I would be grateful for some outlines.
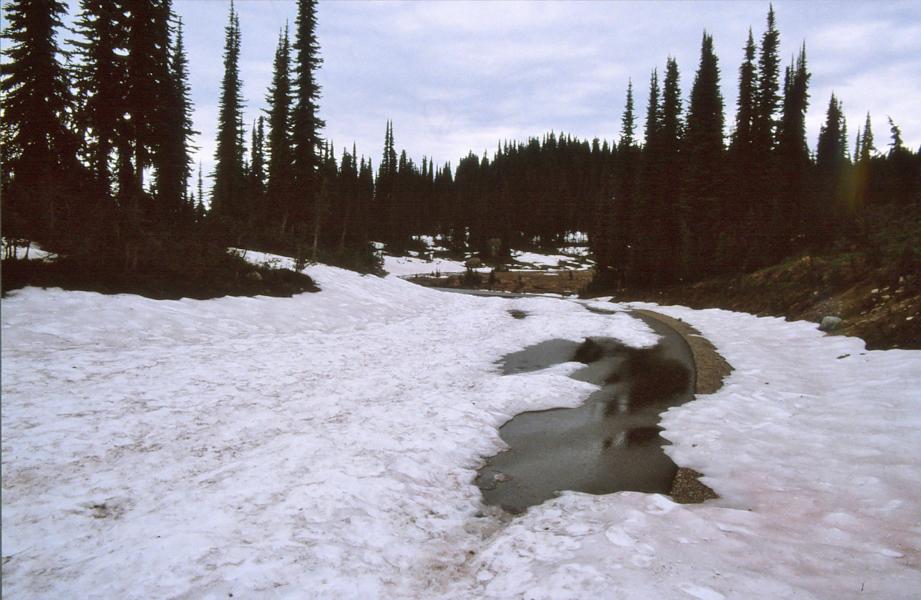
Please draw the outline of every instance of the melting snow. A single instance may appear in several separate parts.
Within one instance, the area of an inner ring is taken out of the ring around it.
[[[638,346],[654,343],[654,334],[631,316],[591,313],[574,301],[545,298],[502,299],[437,292],[404,282],[319,266],[306,269],[324,291],[287,298],[156,301],[139,297],[25,288],[2,300],[2,592],[7,597],[339,597],[473,598],[477,597],[910,598],[921,588],[921,496],[921,352],[865,352],[859,340],[824,336],[813,325],[720,311],[660,308],[698,327],[736,368],[721,391],[671,411],[664,418],[669,453],[678,463],[701,470],[721,498],[699,506],[678,506],[664,496],[635,493],[595,496],[568,492],[511,520],[483,512],[473,478],[481,459],[503,448],[496,428],[517,412],[577,404],[591,387],[565,376],[579,366],[571,363],[532,373],[501,377],[494,363],[501,355],[547,339],[608,335]],[[526,310],[528,319],[513,319],[508,309]]]

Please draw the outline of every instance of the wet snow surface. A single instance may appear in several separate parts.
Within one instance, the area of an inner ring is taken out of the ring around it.
[[[496,430],[515,413],[580,403],[593,386],[567,377],[581,365],[569,362],[536,372],[502,376],[493,363],[505,354],[545,340],[609,336],[637,346],[652,346],[656,336],[628,315],[590,313],[577,303],[546,298],[501,299],[441,293],[392,278],[362,277],[325,266],[307,269],[324,291],[288,299],[254,298],[170,301],[26,288],[2,300],[2,592],[9,598],[289,597],[360,598],[657,598],[911,598],[921,589],[921,353],[904,351],[866,352],[856,339],[825,337],[812,325],[717,311],[662,308],[662,312],[685,319],[710,338],[736,369],[721,391],[667,412],[662,422],[674,462],[699,470],[722,499],[698,506],[678,506],[662,496],[634,492],[597,496],[567,492],[509,521],[484,509],[473,479],[482,459],[504,448]],[[508,310],[526,311],[527,319],[515,319]]]

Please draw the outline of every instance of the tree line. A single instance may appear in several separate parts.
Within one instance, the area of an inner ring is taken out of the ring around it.
[[[502,255],[516,247],[558,245],[569,232],[586,232],[598,262],[597,278],[601,285],[659,285],[754,269],[801,251],[821,251],[846,238],[858,236],[866,207],[883,204],[918,206],[921,183],[921,154],[904,147],[898,127],[890,120],[890,144],[886,153],[877,148],[868,113],[851,155],[841,101],[832,95],[814,154],[807,145],[805,120],[811,79],[804,44],[786,67],[782,67],[773,7],[758,44],[750,29],[738,71],[738,101],[728,137],[720,69],[709,33],[702,36],[699,62],[685,106],[677,61],[668,57],[663,72],[651,71],[646,112],[638,114],[630,81],[618,141],[582,140],[555,131],[523,141],[501,141],[492,154],[467,154],[454,167],[423,157],[421,166],[395,147],[393,123],[386,122],[383,154],[376,167],[353,146],[337,154],[333,141],[323,139],[316,74],[322,63],[316,35],[316,2],[299,0],[292,41],[287,24],[279,33],[265,111],[246,124],[239,66],[243,34],[233,2],[226,25],[213,186],[205,191],[201,169],[193,178],[191,104],[182,24],[167,0],[81,0],[73,39],[62,49],[55,38],[67,5],[61,0],[13,0],[7,4],[6,57],[2,73],[3,235],[32,239],[69,254],[99,255],[99,247],[113,248],[127,270],[181,236],[222,247],[232,244],[369,267],[371,240],[386,242],[393,251],[406,250],[418,234],[436,235],[455,251],[491,254],[499,240]]]
[[[316,1],[298,0],[293,43],[286,29],[281,33],[266,115],[255,120],[245,149],[242,86],[238,68],[242,38],[239,17],[231,1],[226,34],[213,185],[206,191],[200,166],[194,182],[192,108],[182,24],[172,9],[172,0],[81,0],[72,38],[62,46],[57,39],[68,4],[62,0],[13,0],[4,7],[9,24],[4,32],[6,61],[2,67],[2,227],[5,238],[28,238],[64,254],[112,263],[117,258],[126,272],[174,247],[202,242],[212,246],[263,245],[292,254],[331,248],[366,248],[367,233],[362,232],[356,207],[369,206],[374,184],[370,164],[346,152],[338,166],[332,146],[323,140],[316,72],[322,62],[316,37]]]

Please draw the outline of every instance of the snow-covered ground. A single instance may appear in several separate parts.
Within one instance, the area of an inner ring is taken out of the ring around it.
[[[512,251],[512,257],[517,261],[538,268],[557,268],[561,266],[578,264],[579,268],[583,268],[587,269],[592,267],[593,261],[586,258],[587,251],[578,255],[573,252],[574,247],[567,247],[568,252],[564,252],[564,249],[560,249],[561,254],[552,255],[521,251]]]
[[[464,272],[466,269],[464,261],[453,260],[437,257],[430,260],[419,256],[419,252],[409,251],[410,256],[393,256],[385,252],[385,244],[378,242],[374,242],[376,249],[380,251],[383,257],[383,268],[388,274],[400,277],[415,275],[444,275]],[[511,257],[518,263],[510,270],[517,271],[541,270],[562,268],[567,269],[591,269],[595,262],[589,258],[590,252],[588,246],[566,246],[559,249],[559,254],[546,254],[517,250],[512,250]],[[427,247],[427,254],[448,251],[444,247],[435,245],[435,239],[431,236],[421,235],[413,238]],[[487,265],[473,270],[482,273],[489,273],[492,269]],[[568,240],[579,241],[582,234],[577,233],[569,235]]]
[[[12,247],[12,257],[21,260],[26,259],[31,260],[52,261],[56,259],[58,255],[44,250],[40,245],[33,243],[26,245],[16,245]],[[0,245],[3,249],[3,254],[6,258],[7,244],[7,238],[0,238]]]
[[[319,266],[306,269],[324,291],[287,298],[157,301],[131,296],[25,288],[2,300],[2,592],[9,598],[271,597],[374,598],[913,598],[921,585],[921,352],[865,352],[859,340],[824,336],[813,325],[720,311],[660,308],[698,327],[736,368],[721,391],[670,411],[663,420],[676,462],[699,470],[722,498],[702,505],[679,506],[660,495],[629,493],[595,496],[568,492],[511,520],[483,509],[473,478],[482,458],[503,448],[496,428],[519,411],[577,404],[594,388],[565,376],[579,366],[570,363],[531,373],[501,376],[494,362],[501,356],[546,339],[610,335],[635,345],[651,345],[655,335],[630,316],[590,313],[577,301],[542,298],[503,299],[437,292],[392,277],[380,278]],[[528,318],[514,319],[509,309],[526,310]]]
[[[464,272],[466,268],[463,262],[438,258],[428,261],[421,258],[384,255],[384,261],[383,268],[388,274],[400,277],[414,275],[438,275]],[[484,269],[476,269],[480,272]]]
[[[389,274],[400,277],[419,274],[424,275],[439,275],[465,272],[466,268],[464,262],[440,258],[429,260],[412,256],[392,256],[384,253],[384,270]],[[593,261],[587,258],[587,250],[581,254],[575,253],[553,255],[530,252],[516,251],[512,253],[513,260],[523,264],[515,266],[511,271],[522,270],[568,268],[588,269],[593,267]],[[482,273],[488,273],[492,267],[485,266],[473,270]]]

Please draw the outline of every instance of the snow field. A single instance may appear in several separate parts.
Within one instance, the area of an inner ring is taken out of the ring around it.
[[[702,311],[635,303],[683,319],[699,329],[736,368],[720,391],[665,413],[665,436],[674,443],[665,450],[679,464],[705,472],[703,480],[722,497],[700,506],[680,506],[661,496],[633,493],[598,496],[570,493],[530,511],[489,542],[473,577],[483,585],[482,597],[515,597],[524,589],[528,598],[591,597],[634,598],[916,598],[921,585],[921,409],[921,353],[914,351],[867,352],[859,339],[823,336],[813,324],[713,310]]]
[[[502,449],[496,428],[518,411],[581,402],[586,385],[564,377],[575,363],[527,379],[499,376],[494,361],[504,354],[555,335],[575,339],[605,331],[633,343],[651,344],[655,338],[642,323],[623,315],[602,319],[575,304],[551,299],[504,300],[435,292],[392,278],[363,277],[326,266],[307,269],[324,291],[285,299],[259,297],[169,301],[28,288],[3,299],[3,593],[12,597],[262,597],[422,597],[451,592],[451,583],[481,538],[468,532],[479,508],[479,491],[471,484],[481,457]],[[518,321],[506,312],[515,307],[533,314]]]
[[[857,339],[825,336],[812,324],[727,312],[641,305],[683,319],[703,332],[735,368],[721,390],[664,414],[668,451],[678,464],[698,469],[721,498],[702,505],[677,505],[664,496],[636,493],[597,496],[568,492],[511,520],[483,510],[473,479],[481,459],[504,448],[496,428],[520,411],[579,404],[595,387],[566,377],[580,365],[570,363],[531,373],[501,376],[494,362],[503,355],[547,339],[610,335],[634,345],[651,345],[656,337],[635,318],[587,312],[578,302],[551,298],[503,299],[437,292],[391,277],[380,279],[320,266],[306,269],[324,291],[285,299],[259,297],[169,301],[28,288],[2,300],[2,509],[3,594],[10,597],[367,598],[914,598],[921,587],[921,353],[914,351],[865,352]],[[584,303],[603,309],[625,308],[598,300]],[[528,312],[526,319],[511,318],[510,308]]]

